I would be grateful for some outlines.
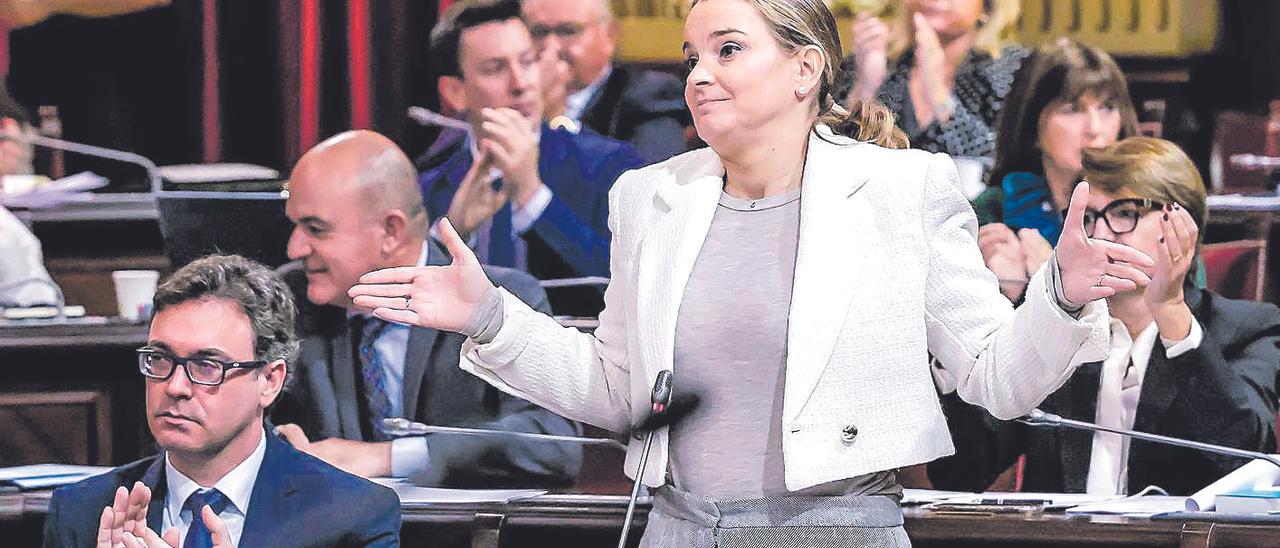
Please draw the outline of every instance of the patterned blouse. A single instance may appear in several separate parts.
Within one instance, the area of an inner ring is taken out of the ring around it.
[[[907,50],[895,61],[891,61],[886,78],[878,92],[878,99],[895,114],[898,125],[907,135],[913,148],[946,153],[952,156],[994,157],[995,122],[1004,98],[1010,92],[1016,72],[1031,51],[1023,47],[1013,45],[1004,47],[998,59],[976,51],[957,68],[953,93],[956,99],[956,110],[946,124],[940,126],[936,120],[923,128],[919,127],[914,113],[908,85],[909,75],[915,59],[913,50]],[[843,62],[835,83],[834,96],[840,99],[848,95],[856,75],[856,61],[851,55]]]

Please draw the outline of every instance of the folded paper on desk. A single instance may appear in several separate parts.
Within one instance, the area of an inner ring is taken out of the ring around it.
[[[1254,460],[1235,470],[1186,499],[1185,510],[1190,511],[1206,511],[1215,509],[1215,497],[1222,494],[1255,489],[1266,489],[1280,484],[1280,468],[1269,462],[1258,460]]]
[[[402,478],[372,478],[372,481],[393,489],[399,497],[402,504],[492,503],[504,503],[545,494],[546,490],[524,489],[495,490],[491,489],[456,489],[425,487],[413,484]]]
[[[108,180],[91,172],[83,172],[53,181],[43,185],[38,185],[27,188],[19,193],[0,193],[0,202],[7,207],[33,209],[49,208],[72,202],[81,201],[89,196],[85,193],[91,190],[104,187],[108,184]]]
[[[112,467],[57,464],[36,464],[21,466],[0,468],[0,486],[14,487],[23,491],[49,488],[72,484],[89,477],[109,471]]]

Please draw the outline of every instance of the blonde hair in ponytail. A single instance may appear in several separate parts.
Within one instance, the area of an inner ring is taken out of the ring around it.
[[[889,149],[904,149],[909,147],[908,135],[896,126],[894,114],[885,106],[877,102],[858,101],[851,104],[849,110],[834,101],[825,114],[819,118],[819,122],[828,125],[835,133],[848,136],[859,141],[869,142]]]
[[[908,144],[906,134],[895,126],[894,114],[885,107],[877,103],[853,104],[849,110],[839,105],[831,93],[835,81],[836,71],[843,56],[835,18],[822,0],[743,0],[757,9],[771,29],[781,49],[794,53],[807,46],[814,46],[820,51],[824,61],[820,87],[816,96],[818,122],[829,126],[835,133],[888,148],[906,148]]]

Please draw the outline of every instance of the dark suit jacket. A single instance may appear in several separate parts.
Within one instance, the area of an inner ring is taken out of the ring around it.
[[[684,83],[671,74],[632,67],[614,65],[609,76],[588,100],[581,117],[582,124],[599,134],[628,142],[635,146],[646,163],[655,163],[686,151],[685,128],[692,122],[684,97]]]
[[[1135,430],[1269,453],[1276,451],[1276,373],[1280,362],[1280,310],[1271,304],[1226,299],[1208,291],[1186,288],[1187,303],[1204,330],[1201,346],[1170,360],[1157,339],[1147,367],[1135,416]],[[1035,492],[1083,492],[1086,488],[1093,436],[1090,432],[1029,426],[994,419],[984,411],[961,401],[952,394],[943,399],[958,453],[930,464],[928,473],[935,488],[981,491],[1023,454],[1027,455],[1022,488]],[[1248,461],[1243,459],[1131,440],[1128,461],[1128,492],[1135,493],[1149,485],[1158,485],[1174,495],[1190,495]],[[1101,362],[1082,365],[1065,385],[1042,402],[1041,409],[1067,418],[1095,422]]]
[[[523,236],[527,246],[528,273],[541,280],[587,276],[609,276],[609,250],[611,235],[608,225],[608,193],[614,181],[625,171],[643,166],[643,162],[630,145],[585,131],[576,134],[563,130],[553,130],[543,124],[539,146],[538,170],[543,183],[552,191],[553,197],[541,216]],[[455,193],[472,164],[469,146],[465,140],[455,143],[434,157],[419,159],[419,181],[427,210],[432,218],[445,217]],[[564,292],[553,296],[553,308],[557,314],[594,316],[603,308],[602,291],[593,289],[588,291]]]
[[[298,262],[281,267],[282,275],[296,296],[301,344],[297,377],[273,412],[275,423],[297,422],[312,439],[336,437],[365,441],[360,391],[361,369],[354,345],[357,338],[343,308],[315,305],[306,300],[306,277]],[[411,328],[404,371],[404,416],[429,425],[490,428],[500,430],[580,436],[581,425],[499,391],[458,366],[463,335],[418,327]],[[573,444],[436,434],[428,438],[429,474],[414,480],[433,485],[491,486],[556,486],[571,483],[581,464],[581,449]],[[548,310],[545,294],[529,275],[509,269],[485,267],[490,279],[542,312]],[[438,245],[429,242],[428,265],[447,264],[450,259]]]
[[[400,515],[399,499],[393,491],[342,471],[299,451],[273,435],[268,435],[265,453],[252,493],[239,546],[249,547],[394,547],[399,545]],[[154,531],[162,533],[166,486],[164,457],[162,453],[56,490],[51,501],[44,532],[44,547],[94,547],[100,517],[104,508],[111,505],[116,489],[141,481],[153,491],[147,514],[147,524]]]

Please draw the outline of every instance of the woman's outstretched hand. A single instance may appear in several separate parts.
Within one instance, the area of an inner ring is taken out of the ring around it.
[[[1155,264],[1152,258],[1137,250],[1121,244],[1088,237],[1084,228],[1084,215],[1089,196],[1089,183],[1081,182],[1074,189],[1061,236],[1055,251],[1059,270],[1062,295],[1068,303],[1060,303],[1066,305],[1081,305],[1119,293],[1146,286],[1151,282],[1149,273]]]
[[[379,270],[365,274],[348,292],[357,307],[373,310],[374,316],[393,322],[458,332],[463,329],[481,297],[493,287],[474,254],[457,233],[447,219],[441,219],[438,224],[438,232],[453,261],[447,266],[396,267]]]

